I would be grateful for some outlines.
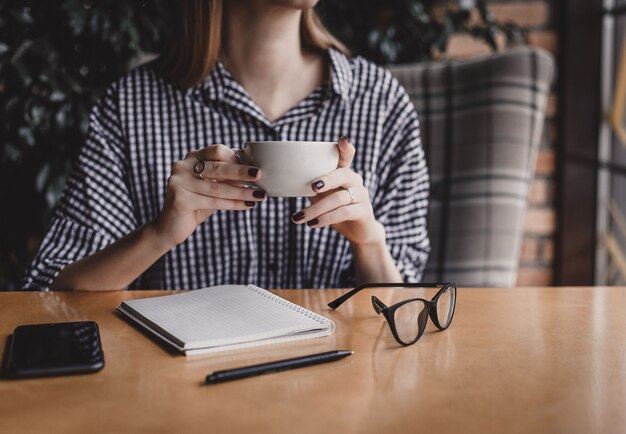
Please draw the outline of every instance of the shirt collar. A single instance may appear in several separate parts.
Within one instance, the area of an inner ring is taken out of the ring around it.
[[[187,90],[187,95],[201,102],[207,103],[211,101],[225,102],[235,95],[240,100],[245,91],[241,86],[233,77],[220,60],[217,60],[214,68],[202,82],[195,86]],[[329,90],[336,95],[340,97],[343,104],[349,104],[351,97],[351,88],[353,77],[353,71],[349,59],[342,53],[334,48],[329,48],[327,52],[330,60],[331,71],[330,72],[330,83]]]
[[[220,60],[217,60],[214,67],[208,75],[203,81],[187,90],[186,94],[201,102],[216,101],[221,101],[223,97],[226,79],[230,75]]]
[[[349,59],[341,52],[334,48],[330,48],[328,51],[331,64],[331,88],[335,94],[341,97],[342,101],[346,104],[350,102],[351,96],[351,90],[353,78],[353,70]]]

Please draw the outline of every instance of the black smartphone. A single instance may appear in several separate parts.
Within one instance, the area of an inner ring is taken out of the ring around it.
[[[4,376],[10,378],[19,378],[66,375],[97,372],[104,367],[104,358],[97,324],[91,321],[25,325],[17,327],[7,341],[4,362]]]

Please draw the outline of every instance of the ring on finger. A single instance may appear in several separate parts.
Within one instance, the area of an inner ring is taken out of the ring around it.
[[[355,202],[355,198],[354,194],[350,188],[346,187],[341,187],[346,191],[347,191],[350,196],[350,202],[347,204],[349,205],[354,203]]]
[[[204,180],[205,179],[203,176],[204,172],[206,169],[206,161],[202,160],[197,160],[197,161],[194,165],[193,170],[197,177]]]

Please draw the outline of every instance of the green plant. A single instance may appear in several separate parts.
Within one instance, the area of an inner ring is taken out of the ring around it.
[[[0,3],[0,121],[0,202],[3,210],[0,216],[0,288],[15,289],[25,267],[35,251],[63,186],[72,161],[83,141],[88,125],[90,107],[110,82],[126,72],[129,61],[145,50],[156,51],[161,42],[164,12],[161,2],[146,3],[110,0],[87,1],[69,0],[50,2],[6,0]]]
[[[0,4],[0,200],[3,206],[0,215],[0,289],[17,289],[24,270],[35,253],[63,187],[68,172],[86,133],[90,107],[112,81],[126,73],[130,62],[144,52],[158,52],[169,27],[167,19],[172,15],[169,8],[177,3],[164,0],[92,0],[28,1],[4,0]],[[380,63],[391,63],[432,59],[434,49],[444,52],[451,33],[464,32],[483,39],[493,46],[495,32],[503,31],[510,42],[521,39],[522,32],[514,26],[497,24],[482,1],[475,3],[480,21],[470,19],[474,0],[458,0],[469,7],[459,7],[458,3],[429,0],[346,0],[321,2],[319,9],[326,23],[353,51]]]
[[[445,57],[449,39],[454,34],[463,33],[486,42],[494,51],[497,47],[497,34],[503,34],[506,45],[514,45],[524,42],[526,37],[524,29],[512,23],[499,23],[482,0],[350,0],[349,1],[323,2],[320,7],[325,23],[333,33],[346,43],[353,52],[381,64],[404,63],[431,60],[437,57]]]

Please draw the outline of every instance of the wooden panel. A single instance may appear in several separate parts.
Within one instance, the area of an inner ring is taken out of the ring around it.
[[[459,289],[457,311],[451,328],[440,333],[431,326],[417,344],[404,348],[395,343],[383,319],[372,311],[370,296],[375,293],[388,303],[422,293],[411,290],[367,290],[334,312],[325,306],[343,290],[281,290],[278,294],[335,320],[338,328],[332,337],[259,349],[185,358],[156,344],[114,313],[113,308],[124,300],[165,293],[159,292],[53,293],[0,293],[0,337],[2,341],[19,324],[95,319],[100,325],[107,366],[99,373],[81,376],[0,382],[0,432],[53,432],[74,433],[97,432],[145,432],[400,433],[428,431],[438,433],[570,433],[615,432],[626,425],[626,316],[622,313],[626,302],[625,288],[571,288]],[[203,385],[204,376],[215,370],[333,349],[353,349],[356,354],[338,362],[212,386]]]
[[[597,179],[597,170],[596,166],[598,147],[600,111],[600,75],[602,0],[569,0],[560,3],[562,13],[560,31],[561,46],[559,60],[559,96],[558,175],[557,226],[558,230],[555,253],[555,282],[560,285],[571,284],[579,285],[593,284],[595,271]]]

